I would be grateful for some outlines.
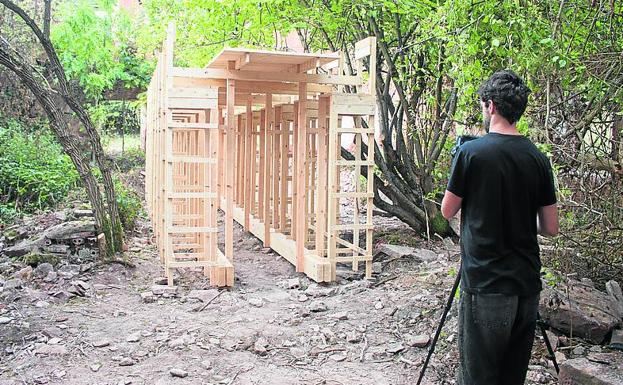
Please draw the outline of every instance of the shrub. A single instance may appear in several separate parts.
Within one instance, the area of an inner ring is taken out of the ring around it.
[[[443,217],[441,213],[437,213],[435,216],[430,219],[430,222],[431,230],[435,233],[443,235],[444,234],[448,234],[450,230],[450,227],[448,221]]]
[[[127,148],[123,154],[116,154],[113,160],[119,171],[124,173],[136,168],[141,168],[145,166],[145,153],[139,148]]]
[[[9,203],[10,204],[1,203],[0,201],[0,224],[8,223],[12,223],[19,214],[18,213],[15,209],[13,204]]]
[[[16,210],[32,211],[36,209],[43,209],[61,201],[76,184],[78,180],[78,174],[69,157],[62,152],[62,148],[57,144],[49,131],[43,129],[35,133],[29,133],[16,121],[0,122],[0,193],[1,199],[0,203],[9,204]]]
[[[142,207],[140,198],[136,192],[130,188],[129,188],[119,179],[115,178],[115,187],[116,199],[118,206],[120,219],[123,226],[126,231],[131,231],[135,227],[136,219],[140,213]]]

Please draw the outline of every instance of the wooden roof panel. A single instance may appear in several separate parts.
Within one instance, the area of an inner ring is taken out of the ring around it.
[[[217,69],[227,69],[229,61],[236,61],[236,69],[242,69],[250,71],[281,72],[297,72],[298,65],[301,65],[304,71],[318,66],[322,66],[335,61],[339,59],[339,54],[335,53],[327,54],[316,54],[275,51],[257,50],[242,48],[225,48],[214,58],[209,62],[206,68]]]

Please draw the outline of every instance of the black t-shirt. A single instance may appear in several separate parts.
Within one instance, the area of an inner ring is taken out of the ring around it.
[[[536,217],[538,208],[556,203],[556,199],[551,166],[546,156],[540,152],[527,137],[489,133],[483,137],[463,144],[454,158],[447,190],[462,198],[461,221],[462,289],[473,293],[495,293],[524,296],[535,294],[541,290],[540,271],[541,267],[537,237]]]

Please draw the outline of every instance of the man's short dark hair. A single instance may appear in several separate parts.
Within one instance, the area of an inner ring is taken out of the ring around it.
[[[526,108],[529,95],[531,91],[520,77],[512,71],[508,70],[502,70],[496,72],[482,84],[477,92],[481,99],[485,103],[489,100],[493,101],[500,115],[507,119],[510,124],[517,122],[523,114]]]

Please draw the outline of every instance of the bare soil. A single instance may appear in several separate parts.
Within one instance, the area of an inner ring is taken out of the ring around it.
[[[73,277],[89,284],[86,294],[63,301],[52,296],[60,284],[31,279],[15,298],[0,304],[0,316],[8,317],[10,322],[0,326],[0,384],[288,384],[415,384],[428,348],[410,346],[416,336],[432,336],[458,269],[457,247],[447,242],[432,244],[419,240],[420,245],[439,253],[436,260],[427,263],[405,258],[383,264],[383,271],[368,282],[356,274],[341,270],[338,282],[328,285],[315,284],[294,269],[286,260],[270,251],[263,250],[258,239],[236,227],[235,250],[235,288],[214,290],[200,271],[182,270],[177,281],[178,289],[175,295],[156,296],[153,303],[145,303],[140,294],[151,292],[153,284],[162,274],[162,268],[144,223],[129,243],[129,255],[136,267],[113,264],[95,265]],[[456,334],[457,311],[453,307],[426,375],[425,384],[454,384],[457,363]],[[534,361],[529,374],[529,384],[555,383],[542,356],[542,342],[536,341]],[[384,231],[405,228],[388,218],[380,218]]]

